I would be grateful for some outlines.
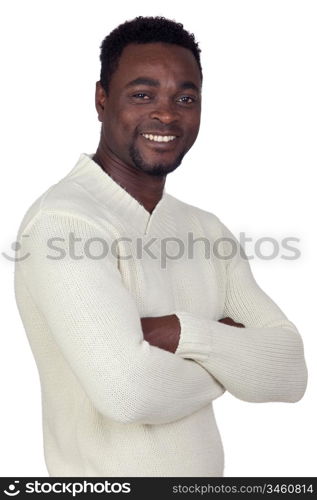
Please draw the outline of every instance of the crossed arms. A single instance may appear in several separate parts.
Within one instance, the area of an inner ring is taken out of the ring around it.
[[[224,315],[233,319],[234,325],[195,316],[187,311],[177,311],[170,317],[140,318],[135,302],[123,283],[117,264],[109,259],[76,261],[68,255],[59,260],[47,260],[45,244],[55,234],[66,239],[71,231],[83,239],[105,237],[104,233],[97,225],[67,214],[43,212],[28,229],[29,238],[21,239],[22,251],[30,253],[32,257],[16,264],[16,283],[23,282],[27,287],[31,298],[44,318],[49,331],[82,387],[97,409],[107,417],[125,423],[161,424],[178,420],[204,407],[227,390],[237,397],[247,401],[298,401],[305,391],[307,374],[301,338],[294,326],[256,284],[246,262],[238,263],[228,276],[228,289]],[[245,328],[237,328],[236,323],[241,321]]]

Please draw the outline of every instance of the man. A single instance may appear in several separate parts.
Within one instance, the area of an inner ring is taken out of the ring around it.
[[[182,202],[165,192],[166,175],[177,168],[197,137],[200,120],[202,74],[199,48],[194,38],[181,25],[163,18],[137,18],[116,28],[103,42],[101,48],[101,77],[96,86],[96,107],[102,127],[99,145],[95,155],[82,154],[74,168],[59,182],[46,191],[28,210],[21,224],[18,236],[23,254],[29,257],[16,262],[15,285],[17,303],[37,364],[41,381],[45,454],[48,471],[53,476],[223,476],[223,450],[211,403],[226,391],[248,402],[298,401],[305,392],[307,375],[301,338],[295,327],[272,300],[258,287],[251,273],[248,262],[232,234],[214,215]]]

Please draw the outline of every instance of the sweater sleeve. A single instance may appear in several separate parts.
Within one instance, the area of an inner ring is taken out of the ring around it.
[[[199,318],[186,311],[176,311],[181,327],[181,336],[176,354],[185,358],[194,359],[203,366],[231,393],[239,399],[251,402],[296,402],[304,395],[307,382],[307,374],[302,339],[294,324],[290,322],[280,309],[257,284],[252,274],[248,260],[238,242],[225,226],[223,226],[224,240],[233,242],[237,251],[227,266],[226,287],[226,299],[222,317],[230,317],[237,322],[243,323],[245,328],[234,327],[206,318]]]
[[[110,242],[100,228],[92,222],[65,214],[43,212],[23,231],[28,237],[20,238],[21,254],[30,256],[16,264],[16,273],[20,272],[32,298],[49,329],[57,345],[88,396],[98,410],[107,417],[123,423],[163,424],[185,417],[205,406],[224,392],[223,388],[201,365],[153,346],[144,340],[139,313],[134,300],[122,281],[116,258],[110,255],[100,259],[106,244],[110,247]]]

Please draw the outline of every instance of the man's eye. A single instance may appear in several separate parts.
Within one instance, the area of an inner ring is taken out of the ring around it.
[[[149,99],[149,96],[145,93],[140,92],[135,94],[131,97],[137,98],[142,100],[146,100]]]
[[[178,102],[180,102],[186,104],[191,104],[195,102],[196,100],[196,98],[189,96],[182,96],[178,98]]]

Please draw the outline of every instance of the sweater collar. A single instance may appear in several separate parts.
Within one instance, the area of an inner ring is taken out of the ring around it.
[[[99,202],[128,223],[144,234],[148,233],[149,229],[161,224],[164,212],[168,209],[166,207],[168,196],[164,188],[161,199],[151,213],[121,186],[108,175],[92,158],[93,154],[82,153],[79,158],[76,164],[67,176],[93,195]]]

